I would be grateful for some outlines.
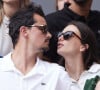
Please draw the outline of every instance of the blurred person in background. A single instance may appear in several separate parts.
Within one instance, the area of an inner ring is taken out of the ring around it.
[[[56,0],[56,10],[62,10],[64,7],[65,0]]]
[[[68,4],[65,4],[63,9],[47,15],[46,18],[48,24],[49,30],[52,35],[52,37],[50,41],[50,48],[48,52],[49,53],[44,53],[44,57],[45,56],[51,60],[51,62],[55,62],[57,63],[59,61],[60,57],[57,53],[57,37],[56,39],[58,32],[61,32],[68,23],[73,20],[80,21],[86,23],[91,29],[94,33],[96,37],[97,41],[98,52],[98,56],[100,59],[100,12],[98,11],[93,11],[92,12],[91,7],[93,0],[67,0],[64,2]]]
[[[13,46],[12,43],[11,39],[9,35],[9,30],[8,26],[9,24],[9,20],[15,12],[19,10],[21,8],[23,8],[27,6],[30,2],[30,0],[0,0],[0,57],[2,57],[6,55],[11,51],[12,51]]]

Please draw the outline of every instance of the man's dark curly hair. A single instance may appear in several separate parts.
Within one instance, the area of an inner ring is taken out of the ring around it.
[[[35,3],[31,3],[26,7],[21,9],[12,16],[10,20],[9,29],[9,36],[10,34],[12,41],[14,49],[15,47],[15,46],[18,40],[19,36],[19,30],[21,26],[26,26],[31,25],[35,23],[35,21],[33,17],[34,14],[37,14],[45,18],[45,16],[42,9],[40,5],[36,5]]]

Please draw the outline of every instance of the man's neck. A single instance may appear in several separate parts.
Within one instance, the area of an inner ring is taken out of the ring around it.
[[[12,55],[12,59],[16,68],[25,75],[26,74],[30,71],[31,71],[31,70],[34,66],[36,63],[37,58],[37,54],[35,54],[27,51],[30,51],[26,49],[28,48],[24,47],[20,46],[20,47],[15,48],[15,50],[14,50]]]

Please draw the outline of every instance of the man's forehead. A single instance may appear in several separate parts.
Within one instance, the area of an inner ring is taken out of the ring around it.
[[[46,22],[46,21],[44,17],[39,15],[40,14],[34,14],[33,17],[35,22],[47,23]]]

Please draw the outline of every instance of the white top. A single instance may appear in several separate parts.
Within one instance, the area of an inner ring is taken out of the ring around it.
[[[11,59],[11,54],[9,54],[3,58],[2,59],[4,60],[0,60],[0,90],[70,90],[69,87],[70,87],[70,83],[71,83],[67,74],[67,72],[65,72],[64,68],[63,68],[60,66],[56,64],[52,64],[45,61],[43,61],[38,58],[37,57],[37,61],[35,65],[31,71],[26,75],[23,75],[14,65],[13,61]]]
[[[89,79],[93,78],[97,75],[100,76],[100,64],[98,64],[94,63],[90,68],[89,70],[85,71],[81,74],[80,79],[77,81],[76,81],[72,79],[72,84],[70,88],[73,90],[83,90],[86,80]]]
[[[4,16],[4,18],[2,24],[0,26],[0,56],[2,56],[6,55],[11,51],[13,47],[11,39],[9,35],[9,28],[8,30],[9,21],[8,17]]]

